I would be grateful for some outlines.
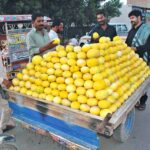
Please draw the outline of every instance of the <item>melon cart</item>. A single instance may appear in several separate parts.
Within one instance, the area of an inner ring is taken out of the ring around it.
[[[107,116],[104,120],[98,116],[96,116],[76,110],[72,109],[68,107],[56,104],[39,99],[28,96],[5,89],[8,96],[7,100],[8,100],[10,106],[13,111],[13,116],[21,126],[29,129],[39,134],[45,135],[51,138],[55,141],[61,144],[70,149],[81,149],[85,150],[87,149],[96,150],[101,148],[100,139],[100,135],[103,135],[109,137],[113,135],[114,138],[121,142],[123,142],[128,139],[128,138],[131,133],[133,127],[134,121],[135,112],[134,107],[137,102],[145,91],[146,91],[149,86],[150,82],[150,78],[147,78],[141,85],[124,103],[115,113],[111,115],[107,115]]]

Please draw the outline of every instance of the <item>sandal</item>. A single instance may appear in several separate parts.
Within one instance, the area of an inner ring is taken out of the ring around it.
[[[138,107],[136,107],[136,108],[141,111],[144,111],[146,107],[146,104],[141,105],[140,103]]]
[[[5,129],[2,131],[5,132],[7,131],[15,128],[15,125],[7,125]]]
[[[138,108],[140,104],[139,101],[138,101],[135,106],[137,108]]]

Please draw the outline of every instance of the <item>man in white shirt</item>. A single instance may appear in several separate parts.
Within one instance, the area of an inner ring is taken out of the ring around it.
[[[63,31],[63,26],[64,28],[63,22],[60,20],[54,20],[52,24],[52,26],[49,33],[49,37],[51,41],[55,39],[55,38],[59,38],[58,34]]]

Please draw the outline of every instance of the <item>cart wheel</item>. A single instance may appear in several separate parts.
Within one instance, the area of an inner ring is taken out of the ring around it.
[[[135,117],[135,108],[133,108],[128,114],[127,116],[119,126],[114,132],[113,136],[114,138],[115,139],[120,142],[125,142],[129,137],[132,131],[134,123]]]

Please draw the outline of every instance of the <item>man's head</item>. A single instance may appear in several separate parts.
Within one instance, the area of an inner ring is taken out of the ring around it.
[[[129,14],[128,16],[130,19],[132,26],[136,28],[137,27],[142,23],[142,15],[141,11],[137,10],[132,10]]]
[[[63,23],[61,20],[54,20],[52,24],[52,28],[55,32],[60,33],[62,30],[63,32],[63,26],[64,28]]]
[[[32,17],[32,21],[33,25],[36,29],[40,31],[41,30],[44,28],[44,16],[40,13],[36,13],[38,14],[33,14]]]
[[[107,24],[106,23],[106,17],[104,11],[100,10],[96,13],[97,22],[101,25]]]
[[[59,28],[59,32],[62,32],[64,27],[64,26],[63,22],[60,22]]]

